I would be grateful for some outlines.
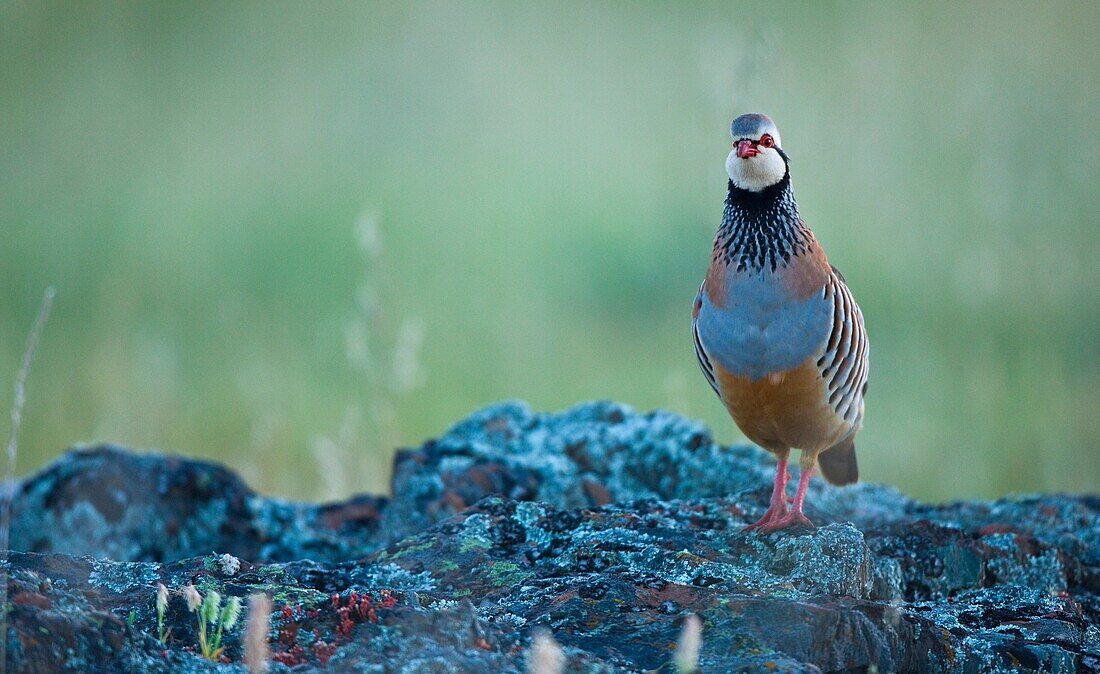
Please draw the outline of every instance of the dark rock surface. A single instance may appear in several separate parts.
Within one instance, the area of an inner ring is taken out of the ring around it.
[[[15,495],[9,581],[8,672],[115,672],[242,671],[240,627],[228,633],[222,663],[209,663],[195,654],[196,623],[179,595],[169,601],[167,647],[156,641],[155,584],[240,596],[263,590],[275,599],[268,636],[280,671],[381,672],[522,672],[533,629],[550,629],[567,654],[567,673],[674,671],[669,657],[685,615],[695,612],[703,621],[702,672],[988,672],[1011,671],[1100,672],[1100,496],[1040,496],[934,506],[914,502],[890,488],[867,484],[838,489],[813,480],[807,513],[819,528],[762,535],[740,531],[766,507],[773,463],[765,453],[749,447],[719,447],[699,425],[663,412],[642,415],[612,403],[592,403],[552,415],[535,414],[521,404],[499,404],[472,415],[440,438],[396,456],[392,498],[364,497],[329,505],[295,504],[258,496],[226,469],[206,463],[110,448],[73,452],[19,485]],[[240,558],[239,570],[220,563],[222,553]]]

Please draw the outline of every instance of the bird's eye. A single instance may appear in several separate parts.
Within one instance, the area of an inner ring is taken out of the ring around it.
[[[763,147],[770,148],[774,146],[774,139],[768,134],[763,134],[760,139],[758,144]]]

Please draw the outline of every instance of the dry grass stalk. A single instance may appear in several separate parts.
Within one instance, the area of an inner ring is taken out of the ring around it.
[[[249,596],[245,631],[243,641],[244,657],[249,674],[266,674],[270,668],[271,653],[268,641],[268,635],[270,619],[273,610],[272,601],[266,594],[256,593]]]
[[[564,671],[565,657],[560,647],[550,633],[546,631],[540,631],[535,634],[528,652],[527,665],[527,674],[560,674]]]
[[[680,637],[677,643],[673,658],[675,667],[678,674],[692,674],[699,671],[699,656],[702,640],[702,627],[700,619],[695,614],[691,614],[685,619]]]
[[[17,457],[17,440],[26,398],[25,388],[32,362],[51,310],[56,291],[52,286],[45,290],[36,319],[27,338],[20,368],[15,381],[14,394],[10,416],[11,422],[6,448],[6,463],[4,479],[4,492],[0,497],[0,559],[0,670],[7,672],[7,627],[8,563],[10,547],[11,508],[15,493],[15,482],[14,475]]]
[[[375,214],[365,213],[357,221],[355,229],[363,264],[363,271],[356,293],[356,313],[345,329],[345,352],[349,366],[363,376],[366,398],[355,400],[348,408],[336,434],[314,438],[310,447],[324,485],[324,499],[334,499],[344,497],[363,486],[355,477],[367,469],[371,461],[400,443],[398,403],[427,382],[421,356],[427,331],[424,322],[416,316],[400,317],[389,311],[386,301],[393,298],[392,278],[386,263],[380,220]]]

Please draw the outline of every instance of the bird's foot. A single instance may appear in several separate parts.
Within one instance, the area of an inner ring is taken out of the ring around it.
[[[792,510],[779,517],[758,527],[761,532],[770,532],[782,529],[790,528],[803,527],[812,529],[816,526],[799,510]]]
[[[744,528],[743,531],[751,531],[755,530],[770,531],[770,527],[779,521],[783,519],[789,514],[785,500],[777,502],[773,502],[760,519]]]

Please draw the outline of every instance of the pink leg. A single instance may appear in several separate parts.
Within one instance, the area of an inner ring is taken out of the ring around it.
[[[748,526],[743,530],[765,529],[770,525],[778,521],[787,514],[787,500],[785,494],[786,485],[789,478],[787,467],[787,458],[784,456],[778,460],[769,507],[758,521]]]
[[[770,500],[770,507],[785,508],[786,502],[785,490],[789,477],[787,466],[787,459],[783,458],[777,462],[776,473],[773,482],[773,489]]]
[[[802,470],[793,503],[793,509],[770,522],[761,525],[761,530],[770,531],[795,526],[804,526],[814,528],[813,524],[802,512],[807,487],[813,471],[813,464]]]

